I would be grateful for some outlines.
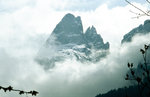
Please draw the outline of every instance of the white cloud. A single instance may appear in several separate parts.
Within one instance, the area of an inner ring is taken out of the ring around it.
[[[96,64],[82,64],[74,60],[69,60],[69,59],[63,63],[58,63],[54,69],[50,69],[49,71],[44,71],[41,66],[34,62],[35,51],[37,51],[37,49],[32,45],[21,45],[22,48],[16,49],[18,48],[4,48],[0,50],[0,62],[1,60],[0,71],[1,69],[0,77],[4,79],[0,79],[0,84],[5,86],[10,85],[14,86],[14,88],[20,88],[18,89],[28,90],[35,89],[39,91],[40,93],[38,97],[43,97],[47,96],[49,97],[53,96],[54,97],[59,97],[60,95],[63,97],[94,97],[96,94],[105,92],[111,89],[122,87],[128,83],[124,80],[125,74],[127,70],[127,62],[132,62],[136,64],[138,63],[137,60],[141,60],[143,58],[140,54],[139,49],[143,47],[143,44],[148,43],[150,43],[149,39],[150,35],[149,33],[148,35],[142,36],[136,36],[133,41],[132,43],[128,43],[122,46],[117,46],[119,47],[110,49],[110,54],[105,58],[98,63]],[[5,95],[4,97],[9,97],[10,95],[13,97],[20,97],[15,93],[7,93],[7,95],[6,96],[2,91],[2,95]],[[31,44],[33,44],[38,41],[33,41],[29,40],[26,42],[34,42]],[[20,50],[23,52],[19,52],[15,51],[15,54],[14,51],[15,49]],[[31,49],[28,50],[27,51],[24,47],[26,46]],[[142,40],[144,41],[138,41],[140,40],[138,39]],[[16,42],[18,41],[14,42],[17,46]]]
[[[128,11],[131,10],[132,10],[136,12],[138,11],[133,8],[134,7],[127,5],[129,6],[121,7],[117,7],[110,9],[108,9],[107,5],[103,4],[105,5],[103,5],[99,7],[94,11],[89,12],[85,13],[80,13],[82,17],[84,28],[85,30],[89,25],[93,25],[97,27],[96,28],[99,34],[101,34],[104,39],[104,41],[108,41],[112,44],[113,43],[120,43],[123,36],[124,35],[134,28],[137,27],[144,22],[144,20],[148,19],[150,17],[142,17],[138,19],[133,19],[131,18],[136,16]]]
[[[14,11],[24,7],[27,6],[34,6],[35,2],[35,0],[20,0],[22,1],[18,0],[0,0],[0,12],[6,12],[4,11],[9,12]]]
[[[36,6],[41,6],[43,8],[49,8],[47,9],[51,8],[55,10],[69,10],[76,11],[78,10],[83,11],[87,11],[94,10],[99,6],[105,3],[106,4],[111,8],[118,6],[124,6],[128,4],[124,1],[126,0],[121,1],[119,0],[108,0],[110,1],[102,0],[90,0],[92,1],[86,0],[20,0],[22,1],[18,0],[1,0],[0,3],[0,9],[1,7],[0,11],[5,12],[5,11],[9,12],[18,10],[19,8],[23,8],[25,6],[35,7]],[[146,1],[144,2],[143,0],[140,0],[136,2],[145,3]],[[129,0],[133,2],[135,0]]]
[[[136,27],[142,23],[143,23],[146,18],[149,18],[147,17],[142,17],[138,19],[130,19],[135,15],[129,12],[130,9],[133,9],[133,11],[138,11],[131,6],[120,7],[116,7],[110,10],[106,4],[99,6],[96,10],[92,11],[83,12],[77,11],[56,11],[49,7],[49,3],[53,4],[51,0],[51,2],[42,2],[40,1],[38,2],[40,5],[37,4],[35,7],[32,7],[26,6],[12,13],[1,13],[0,16],[1,17],[0,20],[2,21],[0,24],[2,28],[1,30],[1,34],[3,33],[2,37],[7,33],[5,32],[9,33],[22,32],[33,35],[37,33],[51,33],[54,28],[56,25],[66,13],[70,12],[76,15],[76,16],[80,15],[83,21],[84,30],[86,30],[88,26],[94,25],[96,28],[99,34],[101,34],[104,39],[104,41],[108,41],[112,43],[120,43],[121,39],[122,39],[124,34],[129,32],[132,28]],[[115,37],[116,35],[117,37],[117,38]]]
[[[90,1],[86,0],[21,0],[23,1],[17,0],[2,0],[0,1],[1,9],[0,11],[14,11],[20,8],[23,8],[24,6],[28,6],[32,7],[39,6],[43,8],[51,8],[55,10],[82,10],[84,11],[89,10],[93,10],[99,6],[100,4],[104,2],[105,1],[94,0]]]

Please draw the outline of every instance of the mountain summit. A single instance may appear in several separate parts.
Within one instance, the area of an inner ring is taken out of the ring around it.
[[[146,34],[150,32],[150,20],[145,20],[143,26],[142,24],[135,28],[130,31],[129,33],[125,34],[121,42],[122,43],[128,42],[132,41],[132,39],[135,35],[140,34]]]
[[[54,66],[56,62],[63,62],[64,60],[69,58],[74,59],[81,62],[97,62],[103,57],[107,55],[109,47],[109,43],[104,43],[102,38],[101,35],[97,34],[96,28],[93,26],[88,28],[84,34],[83,29],[82,22],[80,16],[76,17],[73,15],[69,13],[68,12],[56,26],[44,45],[40,50],[37,59],[36,57],[37,62],[43,65],[47,68],[53,67]]]
[[[101,36],[102,35],[97,34],[96,28],[93,26],[92,27],[88,27],[88,28],[85,33],[84,35],[85,35],[86,40],[88,44],[88,45],[92,46],[96,49],[108,49],[109,48],[109,44],[108,41],[105,45]]]
[[[54,35],[56,37],[56,41],[60,42],[61,44],[65,44],[72,43],[76,44],[80,45],[78,44],[82,44],[84,43],[83,36],[83,28],[82,24],[81,19],[78,15],[78,17],[76,17],[73,15],[69,13],[70,14],[66,14],[63,18],[56,26],[51,35]]]

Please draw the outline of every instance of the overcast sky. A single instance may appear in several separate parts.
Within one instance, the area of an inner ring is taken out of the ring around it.
[[[143,17],[139,19],[132,19],[130,18],[135,17],[135,15],[128,11],[133,10],[131,11],[140,12],[130,6],[127,6],[127,3],[123,0],[70,0],[20,0],[0,0],[0,18],[1,24],[0,22],[1,30],[1,37],[5,38],[4,37],[3,35],[9,34],[10,36],[10,33],[14,35],[16,32],[22,33],[24,32],[29,35],[29,34],[34,36],[36,34],[42,33],[46,34],[50,34],[55,27],[56,25],[62,18],[65,14],[70,13],[74,14],[76,16],[81,16],[82,22],[83,22],[84,30],[85,30],[90,26],[94,25],[96,28],[98,32],[104,39],[104,41],[115,42],[121,43],[120,42],[120,41],[123,37],[124,34],[129,32],[133,27],[135,27],[144,22],[144,20],[149,17]],[[146,7],[144,0],[139,0],[135,2],[138,2],[144,5],[143,6],[136,4],[137,6],[141,7],[141,8],[145,6]],[[118,36],[118,38],[110,37],[116,35]]]
[[[0,85],[5,86],[11,85],[17,88],[25,90],[30,90],[34,89],[39,91],[40,93],[37,97],[93,97],[99,93],[106,92],[111,89],[121,87],[128,83],[124,82],[123,77],[126,71],[125,67],[127,62],[130,61],[136,62],[135,60],[142,58],[140,57],[133,58],[138,54],[138,49],[145,43],[149,43],[149,35],[145,36],[137,36],[131,44],[126,44],[126,46],[120,46],[121,38],[122,40],[124,34],[128,33],[132,29],[138,26],[144,22],[149,17],[142,17],[138,19],[131,19],[136,15],[130,12],[130,10],[137,12],[140,12],[131,6],[127,4],[124,0],[61,0],[0,0],[0,65]],[[90,26],[94,25],[96,27],[97,31],[101,35],[105,42],[107,41],[110,42],[111,47],[109,56],[100,62],[96,64],[82,64],[73,60],[68,60],[62,64],[58,64],[55,68],[49,71],[44,71],[41,66],[34,61],[34,58],[41,47],[47,38],[58,23],[63,17],[66,13],[71,13],[77,16],[81,16],[82,21],[84,29],[84,31]],[[136,5],[145,10],[147,10],[147,6],[148,6],[144,0],[136,0]],[[1,90],[0,93],[5,97],[20,97],[15,93],[3,93]],[[138,38],[144,41],[139,42]],[[130,57],[124,58],[130,55]]]

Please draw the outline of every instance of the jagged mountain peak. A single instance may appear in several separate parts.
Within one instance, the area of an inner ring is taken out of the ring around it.
[[[150,20],[146,20],[145,19],[144,24],[141,24],[137,27],[133,29],[128,33],[124,35],[122,41],[121,42],[122,44],[126,42],[131,42],[133,37],[137,34],[146,34],[150,32]]]
[[[64,17],[64,18],[69,17],[75,18],[75,16],[73,14],[69,13],[67,13]]]
[[[70,35],[73,34],[82,34],[83,32],[83,28],[81,19],[78,15],[78,17],[76,17],[72,14],[69,13],[65,15],[62,19],[56,26],[52,33],[53,34],[57,34],[55,35],[59,34],[63,34],[65,31],[65,33]]]
[[[150,20],[145,20],[147,21],[144,21],[143,29],[144,29],[148,32],[150,32]]]
[[[103,44],[103,40],[101,36],[102,35],[97,34],[97,32],[96,28],[92,25],[91,27],[88,27],[85,33],[85,37],[87,38],[89,42],[96,42],[101,41]]]
[[[76,19],[76,18],[73,14],[69,13],[65,15],[62,19],[62,21],[66,21],[71,20],[71,21]]]
[[[48,66],[49,64],[50,68],[52,66],[57,62],[64,60],[69,57],[70,58],[72,57],[77,59],[78,61],[83,62],[88,61],[92,62],[96,62],[100,60],[103,57],[107,55],[107,51],[109,48],[109,43],[104,44],[102,37],[98,34],[97,33],[96,28],[93,26],[89,27],[86,31],[87,32],[83,33],[83,28],[81,18],[80,16],[75,17],[73,14],[69,13],[68,12],[56,26],[52,33],[47,40],[45,47],[38,52],[43,52],[43,50],[47,49],[49,53],[51,50],[51,48],[48,48],[52,46],[51,42],[48,41],[54,40],[54,43],[52,44],[55,44],[56,55],[49,57],[46,58],[45,55],[41,53],[40,53],[38,59],[37,57],[37,61],[41,64]],[[41,58],[40,56],[44,56],[44,57]],[[99,50],[103,50],[102,52]],[[51,37],[55,36],[54,37],[54,38]]]
[[[61,21],[64,22],[70,22],[81,23],[81,17],[79,16],[75,17],[73,14],[69,13],[67,13],[62,19]]]
[[[149,24],[150,24],[150,20],[145,20],[144,23],[144,25]]]
[[[85,34],[89,34],[89,35],[93,34],[97,34],[96,28],[92,25],[92,27],[88,27],[85,33]]]
[[[92,25],[91,30],[95,30],[96,32],[96,28]]]

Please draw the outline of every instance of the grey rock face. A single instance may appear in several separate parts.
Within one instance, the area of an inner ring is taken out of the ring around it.
[[[62,44],[66,44],[71,43],[77,44],[79,45],[84,43],[84,40],[82,39],[83,37],[83,28],[82,23],[80,17],[76,17],[73,15],[69,13],[70,14],[66,14],[63,18],[57,25],[53,31],[52,34],[53,35],[56,37],[56,41],[58,41]]]
[[[108,41],[105,45],[102,38],[99,34],[98,35],[96,29],[93,25],[92,27],[90,27],[86,30],[85,34],[85,38],[87,42],[87,44],[91,47],[89,48],[94,47],[94,49],[108,49],[109,48],[109,44]]]
[[[135,36],[137,34],[145,34],[150,32],[150,20],[146,20],[142,26],[142,24],[132,30],[128,33],[124,35],[123,40],[122,39],[121,43],[128,42],[132,41],[133,36]]]
[[[45,44],[40,50],[37,58],[36,59],[38,62],[39,63],[45,66],[46,68],[54,66],[56,62],[61,62],[68,58],[74,59],[73,58],[81,62],[96,62],[100,60],[103,57],[107,55],[109,47],[109,43],[107,41],[106,45],[103,41],[102,37],[98,34],[97,33],[96,28],[93,26],[88,28],[84,34],[83,29],[81,18],[79,17],[80,16],[76,17],[68,12],[63,18],[56,26],[52,33],[47,40]],[[48,53],[52,51],[55,53],[45,54],[42,53],[46,51],[44,50],[48,50],[46,52]],[[48,56],[45,56],[46,55]]]

